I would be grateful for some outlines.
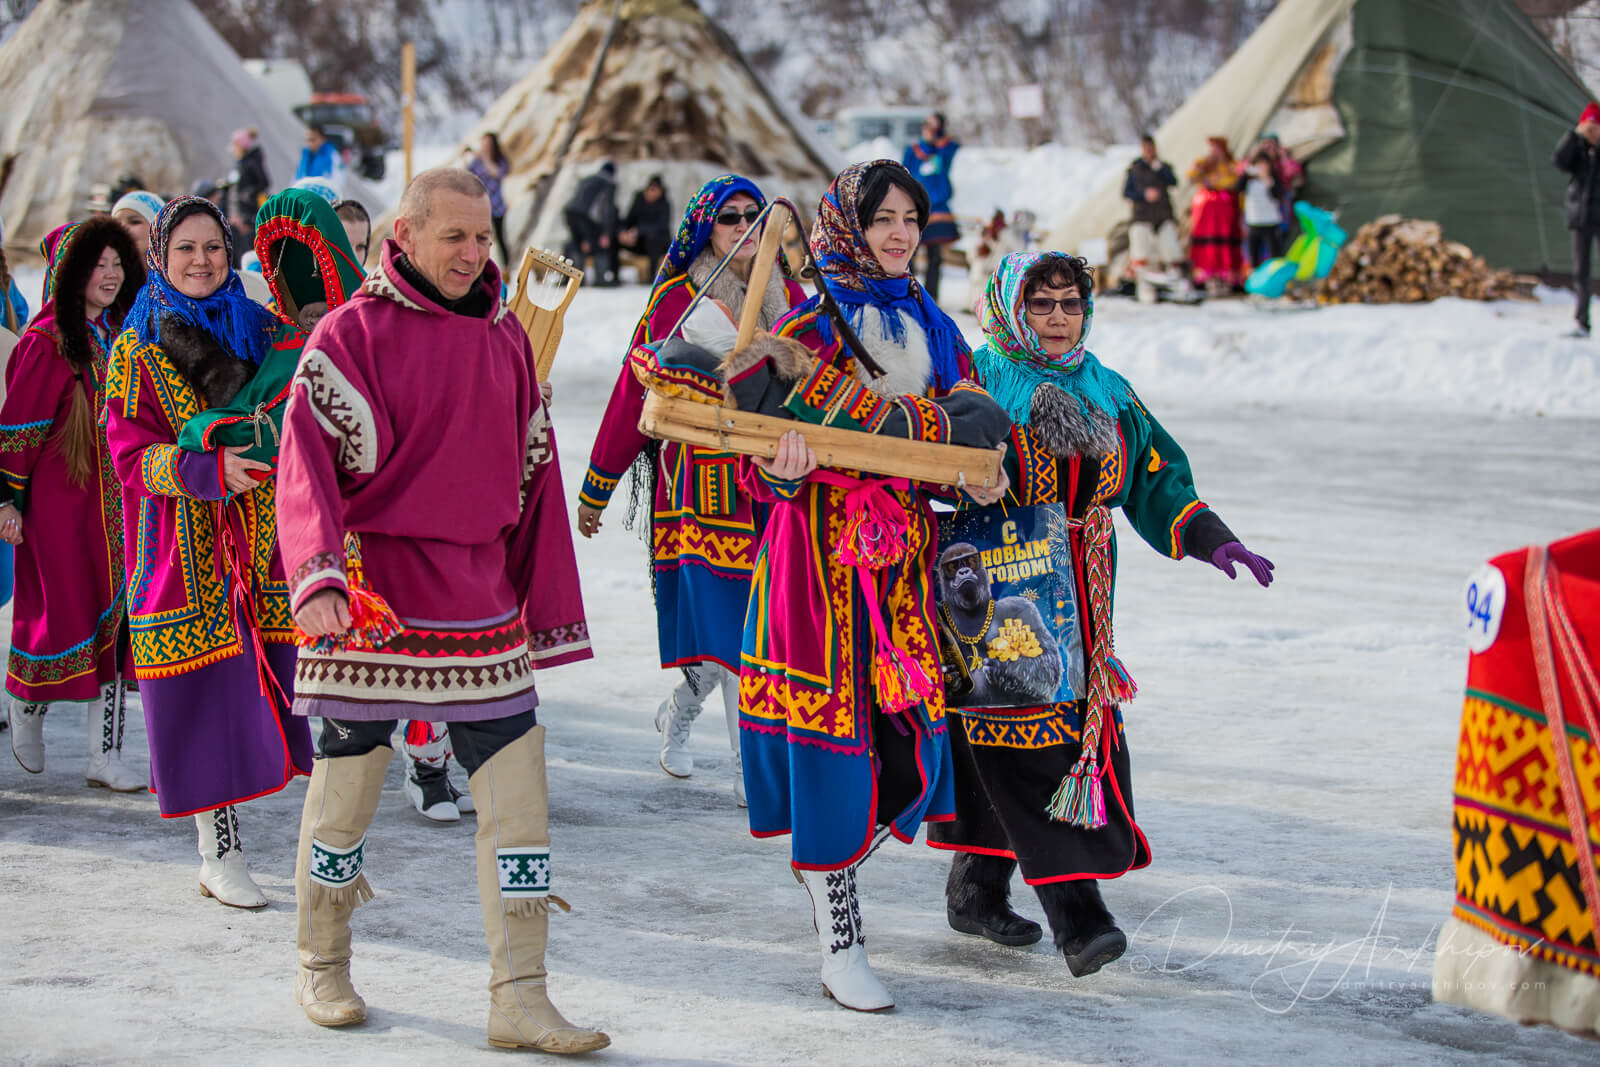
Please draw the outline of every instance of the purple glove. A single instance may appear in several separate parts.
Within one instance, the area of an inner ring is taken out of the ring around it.
[[[1273,579],[1274,566],[1271,561],[1246,549],[1241,542],[1236,540],[1224,543],[1215,550],[1211,558],[1212,565],[1222,571],[1232,580],[1236,577],[1234,563],[1245,566],[1262,587],[1268,587]]]

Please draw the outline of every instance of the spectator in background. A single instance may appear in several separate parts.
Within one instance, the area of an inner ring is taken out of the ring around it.
[[[324,179],[336,187],[342,184],[345,168],[337,146],[330,141],[321,127],[313,126],[307,128],[306,137],[295,176],[296,180],[309,177]]]
[[[1178,183],[1171,166],[1159,158],[1153,137],[1146,133],[1141,139],[1141,155],[1128,168],[1122,195],[1131,203],[1132,219],[1129,232],[1130,270],[1142,301],[1154,302],[1155,290],[1146,275],[1153,272],[1164,281],[1181,272],[1183,253],[1169,192]]]
[[[1305,182],[1304,168],[1281,144],[1278,135],[1272,132],[1265,132],[1258,144],[1258,149],[1265,151],[1272,164],[1280,190],[1280,201],[1282,205],[1283,224],[1279,229],[1287,248],[1287,236],[1294,220],[1293,204]]]
[[[946,132],[946,121],[943,113],[933,112],[925,119],[919,141],[907,146],[901,162],[917,179],[929,196],[931,207],[927,225],[921,233],[920,243],[926,258],[925,288],[932,299],[938,298],[943,246],[956,243],[960,234],[949,204],[953,194],[950,175],[954,158],[960,147]]]
[[[333,204],[335,212],[343,224],[349,242],[364,270],[366,265],[370,246],[371,228],[370,214],[358,200],[346,199]]]
[[[1587,338],[1590,332],[1590,287],[1591,253],[1594,241],[1600,237],[1600,104],[1591,101],[1584,110],[1575,128],[1566,132],[1556,147],[1553,157],[1554,166],[1569,176],[1565,204],[1566,223],[1572,234],[1572,247],[1576,287],[1576,327],[1571,336]]]
[[[150,246],[150,228],[165,203],[162,198],[147,190],[137,189],[123,194],[114,204],[111,213],[112,218],[127,230],[141,258],[141,263]]]
[[[465,168],[477,177],[484,186],[490,198],[491,218],[496,238],[501,250],[502,261],[509,269],[511,265],[511,254],[504,230],[504,218],[507,209],[503,197],[503,181],[509,172],[510,164],[494,132],[487,132],[481,137],[478,151],[470,156]]]
[[[236,256],[253,246],[256,212],[270,191],[271,185],[259,142],[258,131],[253,127],[237,129],[231,136],[231,148],[235,157],[235,165],[228,178],[229,195],[227,208],[230,222],[235,234],[234,248]],[[237,269],[239,262],[232,265]]]
[[[3,247],[4,241],[3,222],[0,222],[0,324],[19,337],[29,320],[29,305],[11,274]]]
[[[1284,221],[1282,184],[1270,153],[1259,145],[1240,170],[1244,185],[1244,221],[1246,228],[1247,259],[1252,269],[1283,254],[1282,225]]]
[[[635,194],[623,219],[618,239],[619,247],[643,256],[649,261],[651,271],[655,270],[665,256],[672,239],[673,227],[671,208],[661,175],[651,175],[644,189]]]
[[[1236,162],[1224,137],[1208,137],[1209,153],[1194,162],[1187,177],[1196,187],[1191,204],[1191,235],[1190,260],[1196,282],[1205,285],[1214,295],[1228,291],[1243,282],[1242,224],[1238,193],[1239,176]]]
[[[567,250],[568,258],[587,272],[588,256],[595,255],[599,286],[613,286],[618,284],[615,240],[617,232],[617,209],[615,201],[616,169],[614,162],[605,161],[596,172],[582,180],[563,209],[571,238]]]

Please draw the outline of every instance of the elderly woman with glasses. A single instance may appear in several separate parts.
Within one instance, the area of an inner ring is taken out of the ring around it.
[[[632,467],[634,479],[627,523],[630,527],[647,494],[651,497],[652,584],[656,604],[661,667],[682,667],[683,679],[657,709],[655,723],[663,738],[659,764],[667,774],[681,778],[691,776],[694,764],[687,747],[691,726],[711,691],[721,690],[733,754],[735,802],[745,805],[738,735],[738,668],[743,624],[760,531],[760,515],[737,481],[737,455],[648,439],[638,429],[645,391],[624,361],[599,430],[579,498],[578,523],[580,534],[589,539],[601,528],[601,516],[624,473]],[[692,200],[653,285],[629,349],[680,335],[718,353],[731,349],[736,333],[733,325],[748,299],[760,300],[759,326],[766,332],[806,296],[798,285],[776,269],[761,294],[746,294],[757,245],[752,236],[719,274],[715,269],[758,217],[766,199],[756,185],[741,176],[723,175],[705,184]],[[688,322],[678,325],[692,299],[704,289],[705,296]]]
[[[1040,939],[1040,927],[1009,910],[1008,886],[1017,866],[1039,897],[1058,948],[1076,978],[1093,973],[1122,954],[1127,942],[1105,905],[1096,882],[1148,865],[1151,851],[1134,818],[1129,752],[1119,707],[1136,689],[1111,650],[1116,545],[1109,509],[1120,508],[1142,540],[1174,560],[1195,556],[1234,578],[1237,564],[1264,586],[1272,581],[1271,561],[1249,552],[1198,495],[1186,455],[1143,405],[1126,379],[1098,361],[1086,346],[1093,315],[1093,277],[1084,260],[1059,252],[1026,252],[1007,255],[989,283],[981,322],[988,341],[972,354],[977,379],[1014,420],[1006,464],[1011,490],[1002,507],[1062,503],[1073,526],[1071,556],[1077,586],[1088,603],[1081,612],[1088,699],[1030,708],[949,708],[956,783],[956,819],[929,826],[929,844],[957,852],[946,884],[947,916],[953,929],[1017,947]]]

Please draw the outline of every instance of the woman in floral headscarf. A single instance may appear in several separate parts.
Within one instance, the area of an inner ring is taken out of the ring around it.
[[[670,776],[689,777],[694,763],[686,747],[692,723],[710,692],[721,688],[734,753],[736,802],[745,804],[737,734],[737,676],[741,631],[759,532],[758,517],[747,494],[738,491],[735,454],[650,440],[637,429],[646,394],[625,360],[602,420],[579,497],[578,529],[587,539],[600,530],[602,514],[625,471],[633,468],[635,502],[653,493],[651,520],[652,570],[662,668],[682,667],[683,680],[658,708],[655,722],[664,739],[658,763]],[[758,242],[752,236],[727,268],[713,279],[715,268],[758,216],[766,200],[753,181],[725,174],[706,183],[693,198],[655,280],[629,349],[680,335],[720,354],[732,347]],[[761,295],[760,328],[769,332],[790,309],[804,301],[804,292],[782,271],[774,270]],[[706,290],[691,319],[678,330],[683,313],[698,292]]]
[[[52,701],[86,702],[89,706],[89,784],[126,792],[144,789],[144,773],[122,763],[127,641],[121,493],[97,415],[105,397],[107,356],[144,276],[132,238],[117,222],[102,218],[61,227],[46,237],[41,248],[49,264],[44,304],[12,352],[7,370],[8,389],[0,415],[0,538],[16,546],[16,593],[7,679],[13,752],[24,769],[37,774],[44,769],[43,719]]]
[[[1272,563],[1248,551],[1197,494],[1185,454],[1142,404],[1125,378],[1105,366],[1085,347],[1093,317],[1093,277],[1084,261],[1055,251],[1007,255],[988,285],[982,324],[989,341],[972,354],[978,378],[1013,418],[1012,443],[1007,459],[1010,507],[1058,503],[1066,506],[1078,589],[1087,595],[1081,618],[1088,700],[1031,708],[952,708],[951,740],[957,784],[956,820],[929,828],[929,844],[957,851],[947,883],[948,920],[953,928],[1012,946],[1039,940],[1039,926],[1009,911],[1008,886],[1018,864],[1041,900],[1057,946],[1075,977],[1091,974],[1122,954],[1127,943],[1104,904],[1096,882],[1149,864],[1151,853],[1134,819],[1129,755],[1119,707],[1136,689],[1112,652],[1115,540],[1109,508],[1119,508],[1146,543],[1175,560],[1196,555],[1233,578],[1240,564],[1265,587],[1272,579]]]
[[[312,755],[309,727],[288,710],[296,658],[295,637],[276,537],[274,470],[270,463],[246,457],[250,444],[190,452],[178,445],[181,429],[202,409],[223,406],[251,379],[279,338],[274,316],[247,296],[237,273],[230,269],[232,231],[219,208],[205,199],[185,196],[166,203],[151,229],[150,273],[109,361],[107,434],[126,512],[128,592],[132,652],[150,741],[153,782],[164,818],[196,817],[201,855],[200,891],[228,905],[257,909],[268,903],[244,866],[235,805],[277,791],[297,774],[310,774]]]
[[[870,969],[864,951],[855,876],[858,865],[889,835],[910,842],[921,823],[950,818],[955,807],[932,609],[931,569],[936,537],[928,486],[820,469],[799,432],[789,433],[773,458],[742,463],[745,487],[771,508],[754,574],[741,659],[740,721],[753,835],[792,834],[792,867],[810,893],[822,950],[823,991],[844,1006],[865,1012],[888,1009],[894,1001]],[[929,214],[928,194],[900,163],[882,160],[850,167],[836,177],[820,205],[810,245],[826,284],[877,370],[855,359],[839,340],[840,331],[816,297],[785,318],[778,335],[798,341],[821,357],[801,393],[830,374],[862,382],[879,403],[900,404],[969,387],[969,353],[958,328],[910,275],[910,265]],[[968,490],[973,499],[986,504],[999,499],[1000,491]],[[878,541],[864,535],[874,525],[889,535]]]

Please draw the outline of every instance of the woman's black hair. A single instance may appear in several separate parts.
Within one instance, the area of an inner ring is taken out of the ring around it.
[[[1093,271],[1086,259],[1063,253],[1049,253],[1023,272],[1023,300],[1043,288],[1062,289],[1077,286],[1081,297],[1087,299],[1093,296]]]
[[[945,115],[941,112],[931,112],[930,116],[937,121],[939,135],[942,136],[946,133],[947,125],[947,121]]]
[[[900,163],[886,162],[868,169],[861,182],[857,209],[858,224],[863,231],[870,227],[872,219],[891,189],[897,187],[906,192],[911,199],[917,212],[919,229],[926,229],[931,209],[930,197],[920,183]]]
[[[496,133],[488,132],[484,134],[489,140],[494,162],[499,167],[504,168],[508,166],[509,161],[502,148]]]

